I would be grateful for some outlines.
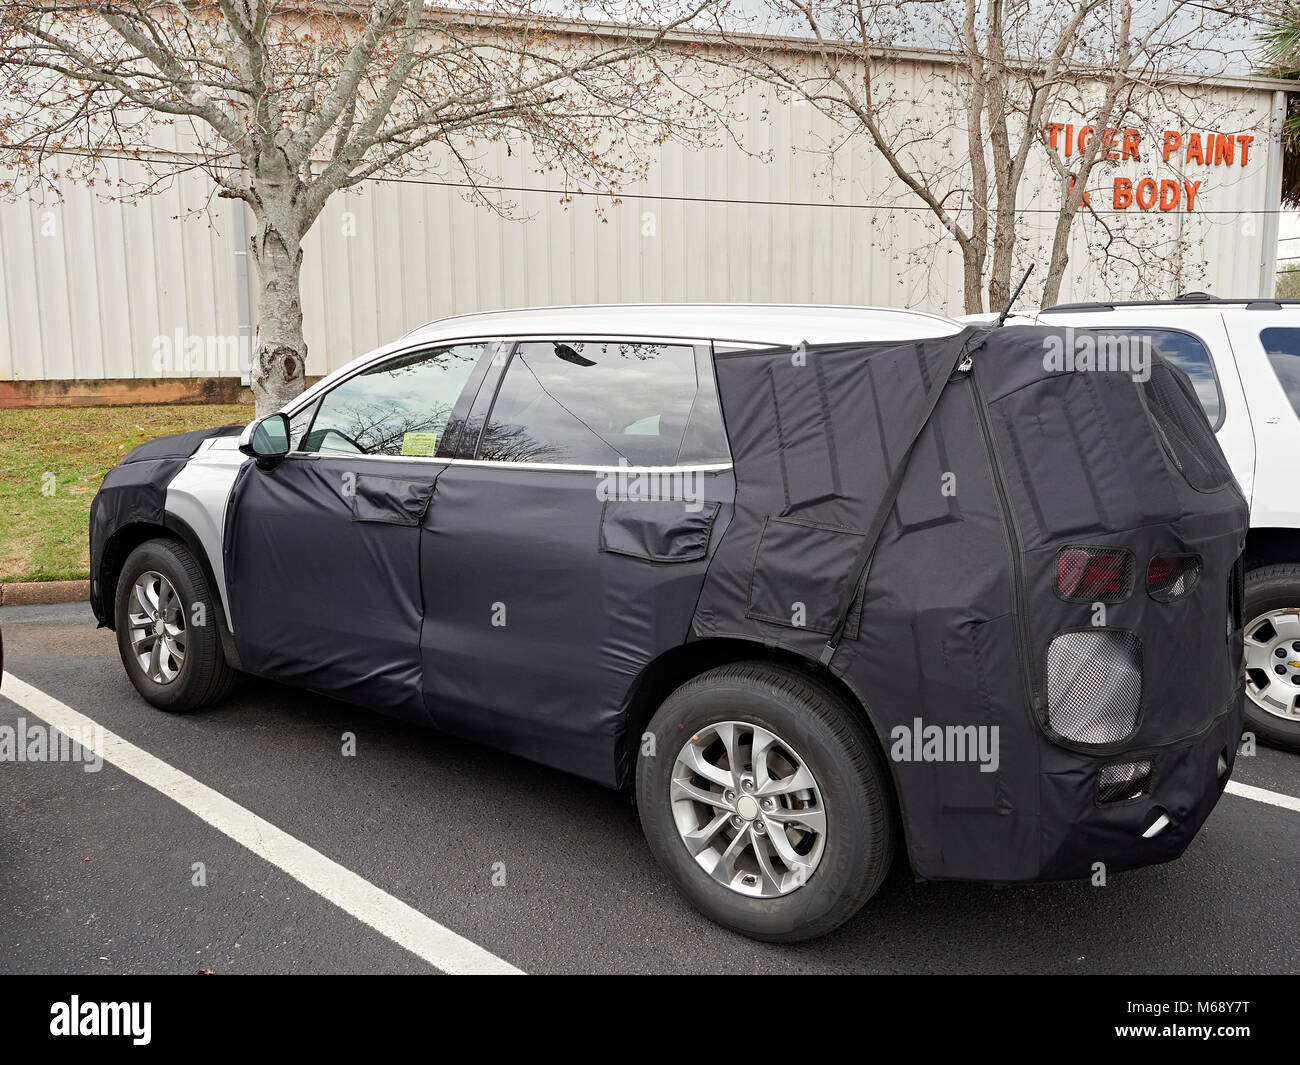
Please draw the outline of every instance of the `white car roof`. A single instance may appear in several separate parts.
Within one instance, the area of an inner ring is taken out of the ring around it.
[[[1129,324],[1141,320],[1165,320],[1203,312],[1238,315],[1275,314],[1281,312],[1300,313],[1300,300],[1260,297],[1229,298],[1213,297],[1134,301],[1107,301],[1061,304],[1031,312],[1041,324],[1049,324],[1053,321],[1069,321],[1089,317]]]
[[[405,339],[440,340],[487,333],[503,336],[561,332],[701,339],[763,344],[811,344],[898,339],[915,339],[956,334],[962,325],[948,318],[920,311],[856,306],[759,304],[649,303],[545,307],[471,313],[434,321],[408,333]]]
[[[840,343],[919,339],[955,335],[965,327],[961,322],[932,313],[899,309],[838,305],[663,303],[641,303],[546,307],[478,312],[445,318],[420,326],[393,343],[366,354],[327,375],[284,408],[288,413],[300,408],[341,377],[366,364],[417,343],[440,343],[462,339],[567,334],[573,337],[602,336],[704,340],[742,344],[781,345]]]
[[[980,312],[976,313],[959,315],[954,319],[958,322],[967,325],[974,325],[991,326],[997,323],[1001,312]],[[1034,315],[1029,312],[1014,311],[1007,316],[1004,324],[1009,326],[1020,325],[1036,325]]]

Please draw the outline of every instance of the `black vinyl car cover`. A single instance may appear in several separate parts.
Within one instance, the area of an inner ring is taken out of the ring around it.
[[[422,636],[425,694],[430,719],[437,727],[615,787],[630,778],[640,746],[640,733],[626,711],[630,696],[652,662],[684,645],[711,555],[729,518],[734,482],[725,470],[700,480],[701,496],[694,507],[669,499],[599,499],[592,473],[521,468],[492,470],[464,464],[447,469],[439,479],[428,520],[422,581],[426,606]]]
[[[744,637],[828,664],[865,705],[895,777],[912,864],[917,876],[1006,882],[1083,876],[1177,857],[1218,800],[1242,728],[1240,565],[1249,514],[1185,377],[1152,351],[1149,380],[1129,372],[1050,370],[1044,354],[1076,340],[1073,332],[1037,327],[1013,327],[916,342],[772,349],[716,355],[717,379],[735,465],[735,515],[714,555],[693,622],[695,637]],[[1140,711],[1131,732],[1111,742],[1080,742],[1067,736],[1080,670],[1097,688],[1140,680]],[[1073,545],[1121,551],[1126,586],[1106,603],[1068,601],[1057,594],[1059,554]],[[1154,555],[1199,555],[1199,581],[1176,602],[1160,602],[1146,591],[1147,566]],[[1146,795],[1104,804],[1097,784],[1101,767],[1151,762]],[[991,741],[987,758],[954,758],[953,738]]]
[[[114,535],[127,526],[137,523],[163,525],[167,487],[205,440],[215,437],[239,435],[244,427],[236,424],[170,435],[145,442],[132,449],[105,477],[92,503],[89,524],[91,591],[91,607],[101,627],[112,622],[113,603],[104,597],[106,550]]]
[[[404,462],[393,477],[377,474],[386,467],[343,455],[293,456],[269,470],[246,463],[232,490],[226,518],[225,559],[235,638],[244,669],[485,743],[614,787],[624,781],[632,763],[625,738],[626,700],[651,660],[685,643],[700,589],[735,489],[729,473],[719,472],[696,500],[602,498],[595,472]]]
[[[1248,511],[1185,376],[1153,352],[1146,372],[1049,368],[1080,331],[1018,326],[915,341],[772,349],[714,355],[734,470],[709,476],[694,508],[663,499],[603,497],[583,472],[423,461],[375,465],[340,455],[295,456],[264,470],[245,462],[226,505],[225,568],[235,639],[244,668],[472,737],[610,785],[626,782],[637,752],[626,711],[655,660],[692,640],[745,639],[828,667],[865,706],[894,776],[912,866],[918,876],[1003,882],[1084,876],[1177,857],[1218,800],[1241,735],[1241,566]],[[92,513],[92,546],[131,520],[158,520],[169,480],[205,437],[190,433],[138,448],[106,480]],[[1102,600],[1059,592],[1060,576],[1080,549],[1110,558],[1117,587]],[[1148,567],[1157,555],[1196,560],[1174,595],[1147,588]],[[1139,766],[1140,790],[1102,788]],[[1133,711],[1120,729],[1111,703]]]
[[[347,459],[314,456],[309,459],[290,459],[266,471],[249,462],[238,473],[227,508],[224,539],[225,565],[235,639],[243,665],[249,671],[425,724],[419,642],[424,612],[420,584],[421,526],[434,491],[439,468],[409,467],[391,476]]]

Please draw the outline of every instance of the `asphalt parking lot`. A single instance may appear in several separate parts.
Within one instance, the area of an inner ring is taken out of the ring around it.
[[[843,929],[823,940],[790,948],[758,944],[712,925],[684,904],[651,858],[628,797],[500,753],[310,694],[247,679],[222,706],[184,717],[161,714],[138,698],[119,663],[112,632],[97,629],[86,605],[0,608],[5,671],[151,755],[148,764],[176,773],[180,795],[196,795],[192,777],[215,812],[243,808],[247,838],[240,843],[194,812],[110,761],[92,773],[80,762],[0,762],[0,970],[9,973],[176,973],[433,972],[443,929],[470,942],[485,957],[528,972],[888,973],[1296,973],[1300,968],[1295,916],[1300,870],[1300,810],[1227,793],[1185,856],[1176,863],[1114,876],[1103,889],[1077,883],[1000,889],[970,884],[915,884],[900,859],[879,895]],[[1300,797],[1300,757],[1263,748],[1237,763],[1233,783]],[[376,906],[430,935],[423,953],[366,922]],[[264,853],[284,855],[340,885],[342,901],[329,901]],[[0,687],[0,726],[39,722]],[[345,732],[355,734],[355,756],[343,755]]]

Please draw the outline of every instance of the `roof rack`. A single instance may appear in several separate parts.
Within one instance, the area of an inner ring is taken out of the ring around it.
[[[1177,298],[1124,301],[1099,301],[1059,304],[1044,308],[1039,312],[1045,314],[1084,311],[1106,311],[1131,307],[1186,306],[1195,304],[1220,306],[1229,305],[1242,305],[1248,310],[1276,310],[1286,306],[1300,306],[1300,299],[1289,299],[1262,297],[1217,297],[1203,291],[1194,291],[1181,294]]]

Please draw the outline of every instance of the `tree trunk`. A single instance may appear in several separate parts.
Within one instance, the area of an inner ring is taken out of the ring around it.
[[[1011,277],[1015,247],[1016,223],[1014,191],[1007,188],[1009,180],[1002,180],[999,184],[996,222],[993,231],[993,244],[988,291],[989,311],[1001,311],[1009,300],[1012,290]],[[1010,207],[1004,207],[1004,203],[1009,203]]]
[[[251,358],[251,384],[258,418],[277,411],[304,390],[307,349],[304,337],[300,290],[303,228],[292,197],[284,197],[284,202],[262,196],[255,210],[257,230],[250,240],[250,248],[258,273],[257,325]]]
[[[1046,308],[1059,302],[1060,291],[1069,259],[1069,246],[1073,223],[1082,201],[1084,178],[1078,178],[1074,186],[1066,182],[1065,200],[1055,222],[1047,274],[1044,281],[1040,306]]]
[[[986,251],[982,243],[971,240],[961,244],[963,262],[964,314],[976,314],[984,311],[983,298],[983,271]]]
[[[1068,262],[1068,245],[1073,214],[1068,217],[1062,216],[1057,218],[1047,274],[1044,283],[1040,306],[1044,308],[1052,306],[1059,302],[1060,291],[1063,278]]]

